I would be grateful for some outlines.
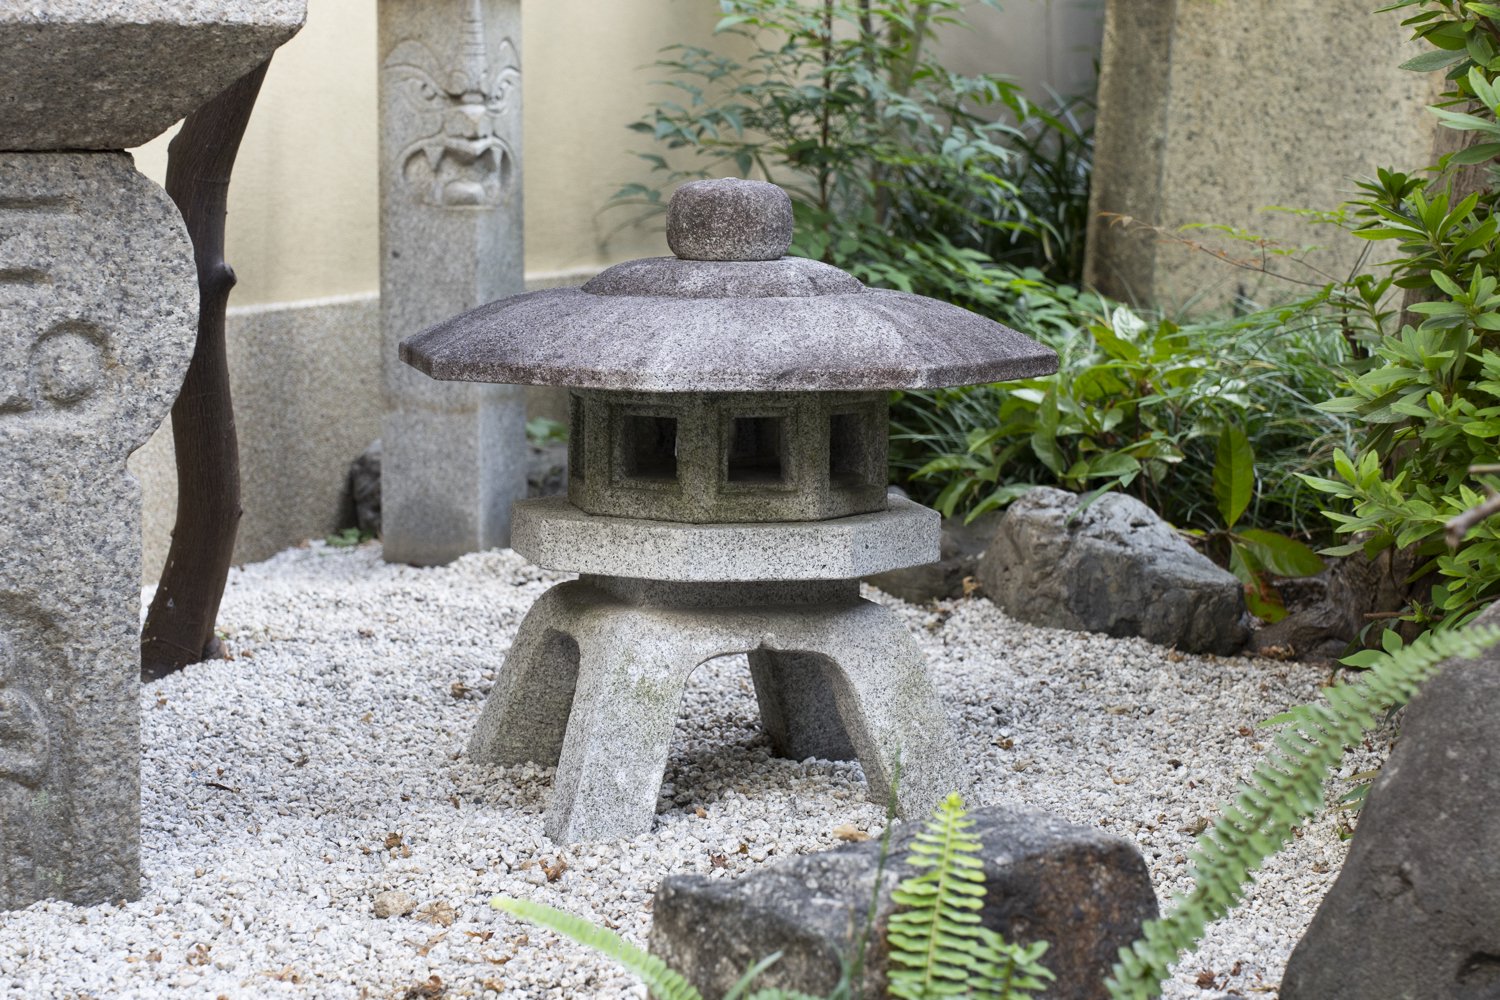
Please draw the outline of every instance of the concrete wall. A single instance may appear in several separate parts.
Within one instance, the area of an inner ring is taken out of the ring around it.
[[[1295,294],[1304,287],[1268,279],[1254,270],[1263,258],[1259,247],[1180,227],[1201,223],[1227,225],[1263,235],[1281,249],[1317,244],[1304,269],[1270,255],[1275,268],[1318,282],[1346,277],[1370,245],[1330,226],[1315,227],[1273,206],[1331,211],[1355,194],[1355,181],[1389,164],[1409,170],[1429,163],[1436,120],[1423,109],[1437,96],[1436,77],[1399,70],[1398,65],[1424,49],[1409,42],[1396,14],[1373,14],[1366,0],[1113,0],[1109,6],[1103,49],[1086,280],[1112,296],[1171,308],[1219,306],[1242,294],[1261,299]],[[1217,249],[1245,268],[1172,240],[1172,234]],[[1125,226],[1101,217],[1107,211],[1132,218]]]
[[[310,0],[307,26],[274,59],[236,164],[230,198],[226,255],[239,276],[228,327],[246,507],[235,558],[249,562],[340,526],[347,465],[380,430],[375,0]],[[651,144],[626,128],[658,93],[650,64],[669,43],[708,43],[720,12],[716,0],[526,0],[523,7],[526,251],[528,287],[577,283],[613,262],[667,252],[659,223],[632,227],[630,209],[606,209],[609,196],[626,182],[649,178],[635,154]],[[1089,88],[1103,0],[1008,0],[1002,13],[976,1],[969,10],[976,30],[944,35],[946,56],[963,71],[1011,73],[1038,90],[1045,82],[1066,93]],[[155,580],[165,556],[175,509],[175,481],[168,430],[164,428],[131,462],[146,493],[146,579]],[[141,169],[159,181],[165,176],[167,135],[134,152]],[[531,397],[534,412],[564,416],[545,392]]]

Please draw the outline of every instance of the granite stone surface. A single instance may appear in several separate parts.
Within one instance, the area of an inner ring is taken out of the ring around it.
[[[399,362],[396,344],[422,328],[524,288],[522,226],[520,0],[379,0],[381,247],[381,325],[387,412],[380,435],[383,442],[382,523],[385,557],[390,561],[429,565],[445,563],[464,553],[507,544],[511,503],[524,494],[527,459],[523,390],[507,385],[440,385]]]
[[[654,899],[650,949],[707,996],[722,996],[754,962],[779,951],[782,957],[755,984],[825,995],[839,982],[842,961],[857,947],[875,891],[880,845],[878,840],[791,858],[732,880],[697,876],[667,876]],[[1143,922],[1159,914],[1146,864],[1137,848],[1126,840],[1042,814],[989,806],[971,811],[983,866],[984,894],[980,922],[1015,943],[1049,942],[1042,962],[1058,978],[1042,996],[1062,1000],[1107,1000],[1104,982],[1120,949],[1137,937]],[[874,936],[861,986],[863,997],[884,996],[889,958],[883,932],[895,905],[890,894],[898,882],[917,872],[907,861],[918,824],[904,824],[894,835],[890,859],[880,883]]]
[[[122,149],[142,145],[208,100],[265,59],[299,30],[306,15],[306,0],[194,0],[190,4],[168,0],[15,0],[0,5],[0,150]]]
[[[647,296],[693,299],[726,298],[804,297],[829,294],[853,294],[864,289],[863,283],[846,272],[822,262],[800,257],[787,257],[766,261],[712,261],[686,260],[673,257],[655,257],[622,262],[605,270],[582,286],[585,292],[598,295]]]
[[[198,292],[191,247],[175,205],[121,153],[0,153],[0,553],[0,823],[0,908],[15,908],[45,897],[87,904],[139,895],[139,738],[140,490],[124,463],[163,419],[181,386],[195,338]]]
[[[586,514],[561,497],[526,500],[516,504],[512,548],[537,564],[562,571],[675,581],[704,582],[848,579],[936,560],[939,556],[939,514],[912,501],[891,496],[888,510],[821,521],[696,524]]]
[[[468,748],[476,762],[501,766],[531,762],[558,766],[546,816],[547,836],[560,843],[607,840],[649,832],[685,683],[697,665],[719,656],[749,651],[760,666],[751,672],[772,742],[785,752],[818,751],[857,756],[863,765],[872,802],[887,802],[899,760],[896,800],[900,816],[924,816],[949,791],[959,769],[945,713],[928,676],[924,657],[900,620],[885,607],[860,599],[854,579],[798,588],[784,583],[769,592],[758,584],[663,588],[658,581],[637,583],[589,577],[555,586],[539,599],[521,624]]]
[[[490,303],[410,337],[401,346],[401,358],[432,378],[655,392],[722,391],[847,391],[937,387],[1035,377],[1057,371],[1056,353],[1020,333],[954,305],[896,291],[869,289],[856,293],[744,298],[681,298],[590,293],[579,289],[555,289],[529,293]]]
[[[771,183],[735,178],[721,178],[688,182],[677,189],[670,200],[666,225],[667,244],[676,256],[684,260],[719,261],[774,261],[785,255],[793,236],[793,212],[790,198],[781,188]]]
[[[1421,689],[1402,715],[1400,739],[1367,795],[1347,859],[1287,965],[1279,993],[1283,1000],[1483,1000],[1500,995],[1500,882],[1494,870],[1500,847],[1500,652],[1494,646],[1476,659],[1452,661]],[[1500,626],[1500,605],[1492,605],[1475,623]]]
[[[1171,526],[1135,498],[1117,493],[1105,494],[1080,513],[1078,495],[1047,486],[1028,491],[1006,510],[980,562],[979,580],[989,598],[1015,618],[1035,624],[1121,636],[1138,635],[1149,641],[1188,652],[1235,653],[1247,641],[1243,587],[1235,577],[1192,548]]]
[[[575,506],[589,514],[696,523],[767,521],[819,521],[886,509],[888,406],[885,393],[630,393],[583,390],[574,392],[568,498]]]
[[[993,537],[1002,513],[989,512],[969,523],[958,517],[943,519],[941,527],[940,556],[938,561],[880,573],[866,578],[866,582],[904,601],[917,604],[962,597],[982,590],[978,583],[979,562]]]

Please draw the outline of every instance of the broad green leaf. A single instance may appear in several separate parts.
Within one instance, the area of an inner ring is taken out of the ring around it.
[[[1224,428],[1218,439],[1213,477],[1215,499],[1225,527],[1232,528],[1247,508],[1253,496],[1254,486],[1254,453],[1246,435],[1240,428],[1231,425]]]
[[[1440,49],[1435,49],[1412,58],[1401,64],[1399,68],[1419,72],[1429,72],[1444,68],[1465,57],[1466,53],[1461,51],[1451,51]]]
[[[1258,562],[1270,573],[1284,577],[1302,577],[1314,575],[1323,569],[1323,561],[1314,550],[1297,540],[1269,531],[1251,528],[1237,533],[1241,542],[1253,552]]]

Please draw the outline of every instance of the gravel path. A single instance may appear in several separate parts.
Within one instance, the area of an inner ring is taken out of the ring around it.
[[[485,904],[496,893],[533,897],[604,922],[640,943],[649,931],[652,888],[664,874],[692,872],[728,878],[783,856],[833,847],[841,824],[876,832],[883,810],[866,802],[858,765],[774,760],[756,729],[754,698],[742,658],[706,663],[692,679],[653,833],[630,841],[558,851],[541,833],[548,769],[475,769],[460,753],[524,609],[559,576],[538,570],[508,551],[477,554],[441,570],[386,566],[374,544],[342,551],[315,543],[232,573],[221,616],[233,660],[200,664],[143,690],[143,898],[129,905],[82,908],[46,902],[0,917],[0,990],[6,997],[195,998],[645,997],[643,989],[609,963],[546,933],[528,929]],[[1313,695],[1324,672],[1294,663],[1180,655],[1146,643],[1022,626],[979,598],[919,609],[870,592],[902,614],[928,653],[970,768],[978,803],[1024,803],[1136,839],[1163,899],[1187,887],[1185,854],[1196,832],[1265,748],[1258,721]],[[1168,997],[1271,996],[1287,956],[1343,859],[1336,813],[1314,822],[1272,866],[1232,925],[1213,928],[1203,948],[1184,962]],[[411,916],[376,919],[373,898],[387,889],[405,891],[419,904]],[[1368,766],[1379,745],[1350,761],[1350,772]]]

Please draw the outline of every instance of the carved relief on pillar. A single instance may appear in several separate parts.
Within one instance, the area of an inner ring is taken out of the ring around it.
[[[67,800],[57,787],[53,737],[57,727],[49,717],[59,694],[71,690],[72,680],[66,657],[50,644],[49,623],[22,597],[0,593],[0,905],[13,905],[47,893],[47,883],[61,872],[67,861],[60,856],[55,834],[58,811]]]
[[[425,41],[405,40],[396,45],[383,64],[388,117],[387,126],[402,138],[411,137],[396,155],[392,168],[403,178],[408,190],[422,203],[440,207],[494,207],[511,193],[516,169],[515,152],[509,140],[520,113],[520,65],[515,43],[508,38],[493,46],[488,37],[481,0],[459,0],[466,5],[458,47],[441,57]]]

